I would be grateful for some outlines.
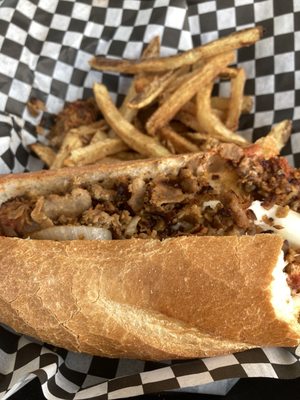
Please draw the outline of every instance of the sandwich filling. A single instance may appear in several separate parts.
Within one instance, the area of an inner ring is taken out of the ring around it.
[[[251,235],[267,232],[282,232],[282,236],[289,240],[284,233],[293,231],[293,222],[300,211],[300,171],[289,167],[285,159],[278,157],[267,159],[246,156],[240,147],[230,144],[223,146],[220,151],[210,158],[209,163],[202,165],[192,160],[179,169],[170,170],[167,174],[156,173],[140,175],[134,177],[121,175],[114,178],[108,177],[100,181],[91,183],[74,178],[68,188],[42,196],[28,191],[22,196],[8,200],[0,206],[0,235],[24,238],[34,238],[36,233],[56,226],[87,227],[96,227],[107,230],[111,233],[112,239],[149,238],[162,240],[169,237],[196,235],[222,236],[229,235]],[[287,251],[285,256],[290,258],[284,274],[293,296],[297,296],[300,291],[300,263],[295,255],[291,256],[291,251]],[[285,228],[283,225],[289,211],[295,213],[289,215]]]

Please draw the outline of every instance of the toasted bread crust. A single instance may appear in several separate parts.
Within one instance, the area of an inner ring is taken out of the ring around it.
[[[288,322],[278,320],[271,302],[270,286],[272,279],[272,272],[280,254],[282,241],[278,236],[266,235],[231,237],[183,237],[163,240],[83,241],[59,242],[27,240],[12,238],[0,238],[1,275],[0,290],[0,313],[2,321],[16,330],[39,338],[47,342],[72,350],[113,357],[126,357],[149,359],[202,357],[238,351],[257,346],[293,346],[299,343],[300,331],[296,331]]]

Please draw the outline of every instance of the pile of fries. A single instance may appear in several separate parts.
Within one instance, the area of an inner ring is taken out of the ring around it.
[[[277,155],[288,140],[291,130],[291,121],[284,121],[277,125],[264,137],[253,144],[237,133],[241,114],[250,112],[253,106],[252,97],[244,95],[246,76],[244,69],[228,66],[235,61],[235,51],[239,48],[251,45],[260,39],[262,32],[261,27],[254,27],[230,35],[202,46],[171,57],[160,57],[160,41],[157,36],[149,43],[140,60],[118,60],[97,56],[90,61],[91,67],[101,71],[111,71],[133,75],[133,79],[123,103],[119,109],[113,103],[106,87],[98,83],[94,84],[94,97],[102,117],[93,123],[72,128],[59,139],[61,147],[57,148],[36,143],[30,147],[50,169],[107,162],[112,163],[130,159],[163,157],[168,155],[209,150],[222,142],[234,143],[247,149],[249,153],[254,152],[262,153],[266,158]],[[212,96],[213,86],[218,79],[230,81],[231,92],[229,98]]]

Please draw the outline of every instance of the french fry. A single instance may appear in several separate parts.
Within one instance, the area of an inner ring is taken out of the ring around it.
[[[292,124],[290,120],[283,120],[283,121],[273,126],[271,130],[267,135],[263,137],[258,139],[255,143],[251,145],[245,150],[248,155],[253,154],[258,154],[263,155],[266,159],[277,156],[281,153],[280,152],[287,142],[290,136],[292,128]]]
[[[234,131],[238,129],[239,119],[242,111],[243,105],[243,98],[244,88],[246,80],[246,74],[244,69],[238,69],[237,72],[236,77],[231,80],[231,92],[228,109],[227,117],[225,123],[226,127]]]
[[[175,116],[182,106],[188,102],[198,91],[202,92],[204,86],[208,86],[211,81],[233,60],[234,56],[232,52],[228,53],[225,53],[215,57],[211,58],[210,62],[206,64],[201,68],[192,72],[187,75],[187,80],[154,112],[147,122],[146,127],[148,133],[153,136],[157,130],[164,126]]]
[[[159,134],[162,138],[163,139],[172,144],[172,146],[176,152],[178,154],[194,152],[198,152],[199,150],[198,146],[194,144],[179,134],[173,129],[168,125],[163,127],[159,130]]]
[[[215,96],[211,97],[211,107],[215,109],[224,110],[222,111],[227,111],[229,106],[229,98],[223,97],[213,97]],[[250,96],[243,96],[242,101],[242,107],[241,112],[244,113],[250,113],[253,107],[253,98]]]
[[[67,132],[65,136],[62,144],[52,164],[51,163],[50,169],[57,169],[63,167],[65,159],[68,157],[72,150],[82,147],[82,142],[78,133],[77,129],[75,128]]]
[[[143,91],[139,93],[128,103],[128,107],[134,109],[139,109],[144,107],[152,103],[164,90],[176,76],[177,71],[168,71],[161,75],[153,77],[153,80],[145,87]]]
[[[131,151],[123,151],[115,154],[114,153],[114,157],[122,161],[135,160],[145,158],[139,154],[139,153]]]
[[[226,80],[235,78],[237,75],[237,69],[235,68],[231,68],[227,67],[229,68],[225,68],[219,75],[220,78]]]
[[[119,110],[120,112],[128,122],[131,122],[135,116],[138,111],[127,106],[136,95],[135,84],[135,79],[143,76],[145,79],[145,75],[139,75],[133,79],[129,88],[126,96]],[[145,49],[142,56],[142,60],[146,60],[155,57],[159,57],[160,49],[160,39],[158,36],[153,38]]]
[[[93,135],[92,140],[91,138],[90,144],[96,143],[100,141],[108,138],[108,135],[104,132],[100,130],[97,130]]]
[[[222,111],[227,111],[229,106],[230,99],[226,97],[213,96],[212,98],[211,96],[211,107],[214,109]],[[250,96],[243,96],[242,101],[242,107],[241,112],[244,113],[250,113],[253,107],[253,98]],[[196,115],[196,106],[194,102],[192,101],[188,101],[180,110],[189,113],[193,115]]]
[[[209,43],[177,55],[168,57],[142,60],[122,60],[110,59],[105,57],[99,56],[94,57],[90,62],[91,67],[103,71],[111,71],[132,74],[136,74],[142,72],[159,72],[169,70],[174,70],[184,65],[191,65],[195,63],[199,60],[210,58],[222,53],[230,52],[241,47],[249,46],[257,41],[261,38],[263,32],[261,27],[255,27],[236,32],[228,36]]]
[[[217,116],[223,123],[226,121],[226,112],[223,110],[216,109],[212,108],[212,110],[213,114]]]
[[[33,143],[35,144],[31,144],[29,147],[48,167],[52,164],[56,156],[56,154],[52,148],[48,146],[38,143]]]
[[[148,73],[146,74],[142,74],[136,75],[134,82],[134,87],[137,94],[145,90],[146,86],[150,84],[152,81],[157,75],[157,73],[152,73],[154,74]]]
[[[131,148],[141,154],[150,157],[160,157],[170,155],[169,151],[154,140],[154,139],[147,136],[142,133],[126,120],[117,109],[111,100],[108,91],[104,85],[95,83],[93,88],[97,104],[103,115],[106,120],[118,136]]]
[[[194,130],[195,131],[199,131],[199,127],[197,119],[193,114],[187,112],[182,110],[183,111],[179,111],[174,118],[174,119],[179,121],[185,125],[187,127]]]
[[[199,150],[204,151],[214,148],[220,144],[219,140],[209,135],[210,134],[195,132],[188,132],[184,134],[187,138],[198,146]]]
[[[71,151],[69,157],[65,159],[63,165],[66,166],[81,166],[91,164],[96,162],[105,157],[119,152],[128,148],[122,141],[117,138],[115,139],[107,138],[82,148],[75,149]]]
[[[213,113],[211,105],[211,94],[213,86],[213,81],[210,81],[210,83],[202,87],[201,91],[198,92],[196,97],[197,111],[197,116],[199,128],[203,131],[222,141],[234,143],[244,146],[249,143],[242,137],[227,128],[219,118]]]
[[[137,110],[128,107],[128,103],[134,98],[136,94],[135,85],[135,79],[144,74],[140,74],[132,80],[127,93],[119,110],[125,119],[130,123],[137,114]],[[149,43],[145,49],[142,55],[142,59],[145,59],[153,57],[158,57],[160,52],[160,40],[159,36],[155,36]],[[109,132],[108,136],[112,138],[116,138],[116,135],[112,128]]]

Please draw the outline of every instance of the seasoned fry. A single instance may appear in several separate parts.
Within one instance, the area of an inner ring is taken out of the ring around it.
[[[233,79],[234,78],[237,76],[237,69],[235,68],[231,68],[227,67],[229,68],[225,68],[219,75],[220,78],[225,80],[229,79]]]
[[[127,106],[136,95],[135,84],[135,79],[142,77],[140,76],[147,77],[142,74],[134,78],[129,88],[126,96],[119,110],[125,119],[129,122],[131,122],[135,116],[138,111]],[[158,36],[153,38],[145,49],[142,56],[142,60],[146,60],[155,57],[159,57],[160,49],[160,39]]]
[[[226,112],[223,110],[216,109],[212,108],[212,110],[213,114],[217,116],[222,122],[225,122],[226,118]]]
[[[184,134],[189,140],[196,144],[201,151],[205,151],[214,148],[220,144],[219,140],[209,135],[210,134],[195,132],[188,132]]]
[[[221,53],[230,52],[241,47],[249,46],[260,39],[263,31],[261,27],[255,27],[236,32],[228,36],[209,43],[178,55],[168,57],[142,60],[119,60],[111,59],[101,56],[94,57],[90,62],[91,67],[103,71],[112,71],[132,74],[136,74],[142,72],[156,72],[170,70],[174,70],[184,65],[192,65],[201,59],[205,59],[213,57]]]
[[[209,84],[202,88],[201,92],[198,93],[196,98],[197,100],[197,114],[198,122],[200,129],[208,133],[213,136],[222,141],[235,143],[241,145],[245,146],[248,142],[242,137],[228,129],[222,122],[213,112],[211,107],[211,103],[210,99],[213,86],[213,82],[210,82]]]
[[[225,124],[228,129],[234,130],[234,131],[238,129],[239,119],[242,111],[243,99],[244,88],[246,80],[246,74],[244,69],[238,69],[237,72],[236,77],[231,80],[231,93],[229,102],[227,118]]]
[[[292,128],[292,124],[290,120],[285,120],[275,125],[274,125],[270,132],[264,137],[258,139],[255,143],[251,145],[246,149],[246,153],[250,155],[251,154],[263,155],[266,159],[277,156],[280,152],[287,142],[290,136]]]
[[[108,135],[104,132],[100,130],[97,130],[94,134],[90,142],[90,144],[96,143],[100,141],[108,138]]]
[[[113,155],[115,158],[123,161],[134,160],[146,158],[142,156],[139,153],[131,151],[123,151]]]
[[[174,118],[174,119],[179,121],[189,128],[194,130],[195,131],[199,131],[199,127],[197,119],[195,116],[195,114],[193,115],[185,111],[181,111],[179,112],[178,112]]]
[[[75,128],[76,129],[71,129],[65,136],[62,144],[53,162],[50,167],[50,169],[57,169],[62,167],[66,158],[67,158],[72,150],[82,147],[82,142],[78,133],[77,129]]]
[[[31,144],[29,147],[45,164],[49,167],[53,162],[56,156],[56,154],[52,148],[51,150],[51,147],[38,143],[33,143],[35,144]]]
[[[134,86],[136,93],[139,93],[145,90],[146,86],[148,86],[157,75],[157,73],[150,74],[152,73],[142,74],[143,73],[136,75],[134,82]]]
[[[119,138],[113,139],[107,138],[100,141],[92,144],[85,147],[72,150],[70,156],[62,163],[66,166],[73,166],[77,165],[79,166],[91,164],[96,162],[105,157],[119,152],[128,148]]]
[[[170,155],[169,151],[158,143],[153,139],[143,134],[138,130],[123,117],[117,109],[111,100],[108,92],[105,86],[97,83],[94,86],[94,92],[97,104],[103,115],[106,120],[119,137],[131,148],[143,155],[151,157],[160,157]]]
[[[190,142],[190,141],[179,134],[173,129],[168,125],[166,126],[161,128],[159,134],[164,140],[171,143],[173,147],[177,154],[195,152],[199,151],[199,150],[198,146]]]
[[[211,97],[211,107],[215,109],[224,110],[222,111],[227,111],[229,106],[229,98],[223,97]],[[242,101],[242,107],[241,112],[244,113],[250,113],[253,107],[253,98],[250,96],[243,96]]]
[[[215,76],[217,76],[223,68],[232,61],[234,56],[232,52],[213,57],[210,63],[205,64],[203,67],[188,74],[188,80],[183,84],[169,97],[167,101],[158,108],[149,119],[146,125],[147,132],[153,136],[157,130],[164,126],[175,116],[182,106],[188,102],[198,91],[202,92],[202,87],[209,84]]]
[[[164,90],[177,75],[178,71],[172,72],[174,71],[168,71],[160,76],[156,75],[150,83],[145,87],[143,91],[139,93],[128,103],[128,107],[134,109],[139,109],[144,107],[152,103]]]

